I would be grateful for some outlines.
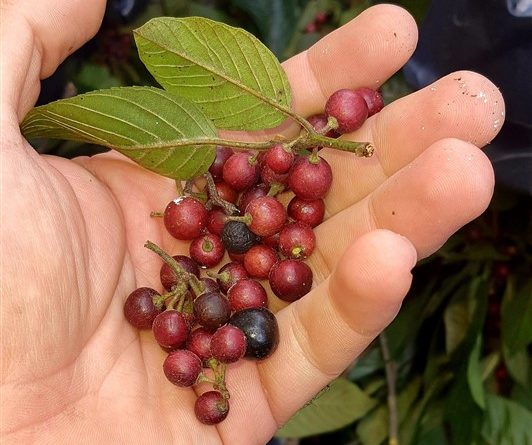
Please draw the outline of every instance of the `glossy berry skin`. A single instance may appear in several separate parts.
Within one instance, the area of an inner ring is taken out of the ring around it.
[[[294,153],[290,150],[285,149],[282,144],[276,144],[269,149],[266,153],[264,159],[264,164],[270,168],[274,173],[279,174],[283,174],[288,172],[295,158]]]
[[[279,241],[279,234],[278,232],[268,237],[262,237],[261,242],[265,245],[274,249],[278,249]]]
[[[170,267],[165,263],[161,266],[160,275],[161,282],[165,289],[169,291],[178,283],[178,279],[176,275]],[[182,268],[187,272],[199,277],[200,271],[198,265],[190,258],[186,256],[182,255],[177,255],[172,257],[178,264]]]
[[[336,118],[338,125],[337,132],[343,134],[355,131],[362,126],[368,116],[368,107],[363,96],[353,90],[347,89],[341,89],[332,94],[327,101],[325,107],[325,111],[326,115]]]
[[[150,329],[154,320],[159,314],[161,311],[154,304],[153,299],[161,295],[156,290],[146,287],[142,287],[135,290],[129,295],[124,304],[124,315],[126,319],[130,324],[138,329]]]
[[[208,292],[200,295],[194,301],[194,313],[197,323],[210,330],[214,330],[225,324],[229,320],[231,313],[231,309],[229,301],[223,295],[218,292]]]
[[[229,157],[230,157],[234,154],[233,150],[229,147],[221,146],[216,146],[216,156],[209,170],[215,182],[222,181],[223,177],[223,166]]]
[[[262,279],[267,279],[271,268],[279,259],[277,254],[273,248],[262,244],[254,246],[244,255],[244,266],[250,277]]]
[[[291,259],[285,259],[275,264],[272,268],[269,275],[269,282],[272,290],[277,297],[288,302],[292,302],[297,300],[309,292],[312,286],[313,275],[311,269],[303,262]]]
[[[247,272],[243,265],[237,262],[231,262],[226,264],[218,271],[218,275],[217,282],[222,292],[227,293],[228,289],[232,286],[238,281],[242,279],[248,278]]]
[[[265,196],[268,194],[269,188],[266,184],[258,184],[243,192],[238,202],[238,206],[240,211],[244,213],[247,206],[251,201],[257,198]]]
[[[254,245],[258,242],[258,238],[248,227],[244,222],[236,221],[228,221],[222,230],[221,241],[227,252],[240,254],[246,252]]]
[[[190,351],[184,349],[180,349],[169,353],[163,364],[163,370],[165,375],[170,382],[177,386],[184,387],[188,387],[194,385],[198,377],[202,370],[202,364],[200,358]]]
[[[214,234],[208,233],[193,240],[189,246],[190,252],[190,257],[200,266],[206,268],[214,267],[216,265],[221,261],[225,253],[225,249],[221,241],[220,237]]]
[[[200,280],[204,287],[204,289],[202,293],[209,292],[219,292],[220,288],[217,282],[213,279],[204,277],[200,279]]]
[[[290,223],[284,226],[279,235],[279,248],[281,253],[288,258],[299,259],[304,259],[311,255],[315,247],[316,237],[311,227],[307,224],[297,221],[296,222]]]
[[[227,417],[229,410],[229,404],[228,400],[224,398],[220,392],[216,391],[207,391],[197,398],[194,409],[197,419],[202,423],[208,425],[214,425],[220,423]]]
[[[258,307],[267,307],[268,300],[267,298],[267,294],[264,288],[258,281],[251,279],[241,279],[228,289],[227,296],[231,306],[231,310],[236,312],[244,309]]]
[[[236,253],[230,252],[228,255],[232,262],[237,262],[241,264],[243,264],[245,253]]]
[[[296,160],[290,172],[289,179],[289,186],[296,196],[302,199],[309,200],[314,200],[323,198],[329,190],[332,182],[332,171],[330,165],[322,158],[319,156],[317,162],[312,162],[306,157],[301,157]]]
[[[211,355],[217,360],[223,363],[234,363],[244,356],[247,347],[246,338],[242,330],[232,325],[226,325],[219,328],[213,335],[211,339]]]
[[[325,211],[325,204],[323,199],[310,200],[305,200],[295,196],[292,199],[288,205],[287,210],[288,216],[293,219],[307,224],[312,227],[315,227],[323,222]]]
[[[267,358],[274,352],[278,345],[279,341],[279,331],[277,321],[275,315],[266,308],[253,308],[240,311],[234,313],[230,320],[230,324],[237,327],[243,331],[246,337],[247,345],[245,357],[260,360]]]
[[[240,191],[247,189],[256,183],[259,177],[259,167],[257,162],[250,153],[242,152],[236,152],[226,161],[223,167],[223,178],[225,182],[235,190]]]
[[[211,233],[216,235],[221,236],[222,231],[224,226],[227,221],[227,216],[222,210],[218,208],[214,208],[208,212],[206,223],[207,230]]]
[[[194,198],[188,197],[180,197],[170,202],[165,209],[163,220],[167,231],[175,238],[181,240],[191,240],[199,236],[203,231],[206,225],[207,211],[204,205],[199,201]]]
[[[158,315],[153,322],[152,329],[155,339],[164,349],[176,349],[181,347],[187,340],[189,332],[189,326],[183,315],[179,312],[175,310],[167,310]]]
[[[268,165],[264,165],[261,170],[261,174],[260,175],[262,182],[266,185],[270,186],[274,184],[286,185],[288,182],[288,173],[279,174],[274,172]]]
[[[278,232],[284,224],[287,218],[286,210],[282,204],[276,199],[270,196],[265,196],[251,201],[246,208],[246,215],[251,216],[251,221],[249,227],[252,232],[260,236],[268,237]]]
[[[239,193],[225,182],[224,181],[215,183],[216,190],[219,197],[224,200],[231,203],[236,204],[239,196]]]
[[[379,92],[370,88],[364,87],[355,90],[355,92],[362,96],[366,102],[368,109],[368,117],[373,115],[382,110],[384,106],[383,98]]]
[[[203,366],[206,367],[208,359],[212,357],[211,350],[211,340],[213,333],[206,329],[201,327],[192,331],[189,336],[186,345],[186,349],[194,353],[199,357],[202,362]]]

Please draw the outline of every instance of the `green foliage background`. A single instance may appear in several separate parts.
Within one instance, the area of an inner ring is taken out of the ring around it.
[[[433,444],[532,445],[532,364],[530,352],[532,340],[532,209],[530,197],[497,188],[495,198],[486,213],[458,232],[435,254],[420,263],[414,271],[414,285],[399,316],[386,331],[391,358],[396,366],[396,381],[400,444],[405,445]],[[129,25],[106,24],[79,57],[70,59],[65,65],[66,95],[121,85],[153,85],[154,81],[138,59],[131,31],[156,16],[203,16],[245,28],[255,34],[282,60],[310,46],[321,37],[349,20],[375,2],[368,0],[245,0],[207,1],[163,0],[150,2],[144,13]],[[279,432],[279,436],[301,438],[301,444],[349,444],[378,445],[386,442],[388,435],[388,416],[385,365],[378,342],[374,343],[357,363],[352,364],[340,379],[315,398]],[[73,142],[45,141],[38,146],[39,151],[68,157],[97,152],[97,148]],[[410,89],[399,73],[383,86],[385,103],[409,93]],[[429,1],[404,0],[399,2],[421,21]],[[321,12],[326,13],[326,22],[316,25],[314,18]]]

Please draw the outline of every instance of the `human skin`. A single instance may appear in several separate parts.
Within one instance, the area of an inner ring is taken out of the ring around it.
[[[159,220],[148,217],[151,210],[162,209],[175,196],[174,182],[142,169],[115,152],[72,160],[38,155],[22,137],[18,125],[38,96],[40,79],[49,76],[61,61],[96,32],[104,12],[104,1],[92,0],[90,9],[82,0],[1,1],[2,25],[0,33],[1,179],[1,332],[2,338],[1,389],[2,405],[0,430],[4,444],[83,443],[264,444],[292,414],[349,365],[394,318],[411,283],[411,269],[417,260],[435,252],[456,230],[483,212],[491,199],[494,179],[491,164],[480,149],[496,135],[504,115],[504,102],[497,88],[483,76],[470,72],[452,73],[432,85],[388,105],[347,139],[373,141],[377,151],[372,158],[361,160],[343,152],[321,151],[333,168],[334,182],[326,200],[326,220],[316,228],[317,246],[309,261],[316,282],[310,294],[278,312],[281,340],[277,352],[265,362],[242,361],[230,366],[227,385],[231,393],[229,417],[217,427],[201,425],[194,416],[193,404],[198,394],[210,388],[183,389],[172,386],[161,371],[165,353],[157,346],[150,332],[138,332],[123,319],[122,307],[126,296],[138,286],[158,287],[159,259],[142,246],[148,238],[173,254],[187,254],[188,244],[169,237]],[[306,116],[322,110],[327,96],[339,88],[378,87],[408,60],[417,42],[416,24],[409,14],[396,6],[381,5],[368,9],[351,22],[284,64],[293,91],[295,111]]]

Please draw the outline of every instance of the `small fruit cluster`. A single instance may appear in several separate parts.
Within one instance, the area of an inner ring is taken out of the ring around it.
[[[161,284],[167,292],[162,294],[151,288],[143,287],[132,292],[124,303],[125,318],[138,329],[151,329],[155,339],[168,354],[163,365],[165,376],[175,385],[185,387],[204,382],[212,383],[214,389],[199,396],[194,407],[197,418],[205,424],[217,424],[227,416],[229,408],[229,394],[225,383],[226,365],[244,357],[260,360],[272,355],[279,341],[279,332],[275,316],[268,308],[268,294],[260,280],[268,280],[272,292],[280,299],[291,303],[311,291],[313,276],[310,267],[302,261],[314,252],[316,239],[313,229],[323,221],[325,208],[323,199],[329,190],[332,182],[331,166],[318,153],[320,148],[316,147],[310,152],[297,152],[291,143],[274,143],[267,151],[256,153],[234,150],[228,147],[218,147],[214,161],[205,177],[205,190],[194,192],[197,180],[189,181],[183,194],[169,203],[162,215],[166,230],[176,239],[190,241],[189,256],[179,255],[171,256],[149,241],[145,245],[164,260],[160,273]],[[368,116],[382,108],[382,100],[377,92],[367,89],[337,91],[327,101],[325,114],[310,117],[308,121],[318,133],[333,137],[358,128]],[[200,277],[200,269],[211,269],[220,265],[227,251],[231,260],[215,272],[207,271],[208,277]],[[286,207],[277,199],[280,193],[290,190],[294,195]]]

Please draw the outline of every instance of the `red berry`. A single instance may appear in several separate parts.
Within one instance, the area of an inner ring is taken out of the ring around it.
[[[274,172],[268,165],[264,165],[261,170],[260,176],[263,183],[266,185],[270,186],[274,184],[286,185],[288,181],[288,173],[279,174]]]
[[[211,339],[211,356],[223,363],[232,363],[237,361],[244,356],[246,349],[246,338],[242,330],[232,325],[225,325],[227,326],[220,327],[213,335]]]
[[[228,255],[232,262],[236,262],[242,264],[243,264],[245,253],[241,253],[229,252]]]
[[[271,268],[278,260],[278,256],[273,248],[262,244],[252,247],[244,256],[244,266],[250,277],[263,279],[267,279]]]
[[[257,162],[253,155],[246,152],[237,152],[232,155],[225,163],[223,167],[223,177],[224,181],[237,191],[241,191],[250,187],[256,183],[259,177],[259,167]]]
[[[223,170],[223,166],[228,158],[234,154],[233,150],[229,147],[221,146],[216,146],[216,157],[211,166],[209,170],[215,182],[218,182],[222,180]]]
[[[307,121],[313,126],[315,130],[321,133],[321,130],[327,126],[328,120],[327,116],[324,114],[317,114],[319,115],[314,115],[307,118]],[[325,135],[326,136],[332,138],[337,138],[341,135],[331,128]]]
[[[214,280],[210,278],[201,278],[200,280],[204,287],[204,289],[202,293],[209,292],[216,292],[220,291],[220,289],[218,283]]]
[[[279,234],[278,232],[268,237],[262,237],[261,242],[265,245],[274,249],[278,249],[279,241]]]
[[[217,282],[221,288],[222,292],[227,293],[228,289],[238,281],[248,277],[246,270],[242,264],[235,262],[231,262],[224,265],[218,272],[217,278]]]
[[[209,391],[199,396],[197,400],[196,399],[194,410],[197,418],[202,424],[211,425],[218,424],[226,418],[229,411],[229,405],[228,400],[224,398],[220,392],[216,391]]]
[[[251,216],[251,220],[249,227],[252,232],[260,236],[270,236],[279,231],[286,221],[287,216],[285,208],[275,197],[265,196],[264,197],[258,198],[250,202],[246,209],[246,214]]]
[[[194,301],[194,313],[197,323],[206,328],[212,330],[216,329],[225,324],[229,320],[231,313],[231,309],[229,301],[223,295],[218,292],[209,292],[199,295]]]
[[[296,160],[290,172],[289,179],[289,187],[299,198],[309,200],[316,200],[324,197],[330,188],[332,181],[332,171],[330,165],[323,158],[319,157],[317,162],[312,162],[306,157],[301,157]]]
[[[287,212],[289,217],[293,219],[310,225],[311,227],[315,227],[323,221],[325,210],[325,205],[323,199],[310,200],[305,200],[295,196],[288,205]]]
[[[187,341],[186,345],[186,349],[187,349],[195,354],[200,358],[202,362],[204,367],[207,366],[207,360],[212,357],[211,350],[211,339],[213,334],[208,330],[202,327],[200,327],[191,332]]]
[[[341,89],[332,94],[327,101],[325,107],[326,115],[336,118],[338,124],[337,133],[344,134],[354,131],[362,126],[368,116],[368,107],[363,96],[350,89]]]
[[[298,221],[285,225],[280,232],[279,243],[279,248],[282,254],[287,257],[297,259],[304,259],[311,255],[315,247],[316,237],[311,227],[307,224]]]
[[[251,279],[241,279],[228,290],[227,295],[232,311],[237,311],[249,308],[258,307],[267,307],[268,300],[266,291],[258,281]]]
[[[170,202],[166,207],[163,218],[165,226],[168,231],[174,238],[182,240],[191,240],[199,236],[203,231],[206,225],[207,211],[202,203],[194,198],[188,197],[180,197]]]
[[[384,106],[383,98],[379,92],[374,90],[370,88],[363,87],[355,90],[355,92],[362,96],[366,102],[368,109],[368,117],[373,115],[380,111]]]
[[[317,25],[321,25],[325,24],[328,20],[329,16],[327,12],[325,11],[318,11],[315,16],[315,22]]]
[[[218,264],[222,259],[225,253],[225,249],[218,235],[208,233],[193,240],[189,246],[191,258],[202,267],[209,268]]]
[[[309,292],[312,285],[313,275],[311,269],[304,263],[300,261],[289,259],[277,262],[272,268],[269,275],[269,282],[272,290],[276,296],[285,301],[292,302],[297,300]]]
[[[304,27],[303,33],[313,33],[317,32],[317,25],[313,22],[309,23]]]
[[[231,203],[236,204],[239,196],[239,193],[225,182],[218,182],[214,184],[216,189],[219,197],[224,200]]]
[[[260,197],[266,196],[269,190],[268,186],[264,184],[258,184],[243,193],[240,198],[238,204],[239,210],[243,213],[245,213],[245,210],[248,204],[253,200]]]
[[[208,212],[206,223],[207,230],[211,233],[216,235],[221,236],[222,231],[227,219],[227,215],[219,208],[214,208]]]
[[[175,310],[168,310],[158,315],[153,322],[152,329],[155,339],[163,348],[170,349],[176,349],[181,347],[186,342],[189,332],[189,326],[184,317],[181,313]]]
[[[156,290],[146,287],[142,287],[133,291],[126,300],[123,308],[125,317],[129,323],[138,329],[150,329],[154,320],[161,311],[154,304],[154,298],[161,296]]]
[[[169,291],[178,283],[178,279],[176,275],[170,267],[165,263],[161,266],[160,275],[161,282],[165,289]],[[192,259],[186,256],[182,255],[177,255],[173,257],[181,268],[187,272],[195,275],[199,278],[200,272],[198,266]]]
[[[177,351],[170,352],[163,363],[163,370],[168,380],[175,385],[182,387],[186,387],[194,385],[198,377],[202,370],[202,364],[200,358],[192,352],[187,350],[175,350]]]
[[[276,144],[269,149],[266,153],[264,159],[264,164],[268,166],[274,173],[279,174],[283,174],[288,172],[295,158],[295,156],[291,149],[285,149],[282,144]]]

